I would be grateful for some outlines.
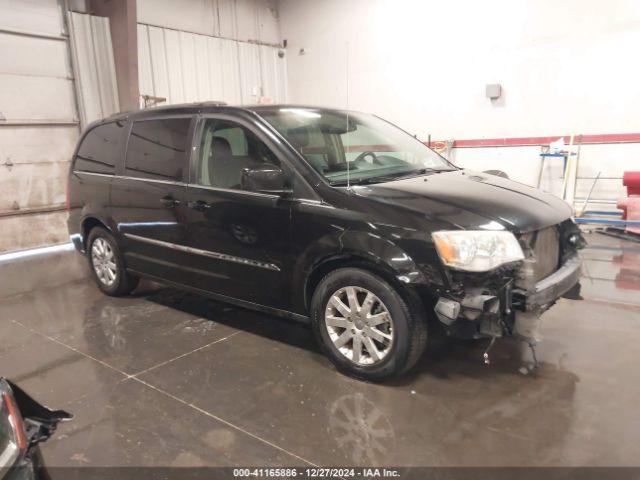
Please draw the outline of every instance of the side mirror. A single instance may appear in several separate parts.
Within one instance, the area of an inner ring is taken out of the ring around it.
[[[285,195],[291,193],[292,189],[286,186],[286,180],[284,172],[279,168],[270,164],[265,164],[257,167],[244,169],[241,176],[241,188],[244,190],[269,194]]]

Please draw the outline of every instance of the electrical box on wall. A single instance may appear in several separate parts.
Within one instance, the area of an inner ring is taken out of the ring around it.
[[[501,84],[487,84],[485,88],[486,92],[486,97],[492,100],[498,99],[501,95]]]

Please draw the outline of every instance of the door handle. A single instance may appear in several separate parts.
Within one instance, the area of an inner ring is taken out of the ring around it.
[[[160,199],[160,202],[164,207],[169,208],[175,207],[179,205],[180,205],[180,200],[178,200],[169,195],[166,195]]]
[[[202,212],[210,208],[210,204],[202,200],[198,200],[196,201],[189,201],[188,203],[188,207],[197,211]]]

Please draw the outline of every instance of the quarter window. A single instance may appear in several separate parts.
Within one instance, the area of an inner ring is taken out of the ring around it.
[[[243,170],[247,168],[255,168],[264,164],[280,166],[279,162],[270,149],[249,130],[242,126],[233,122],[217,120],[207,120],[204,126],[201,143],[199,160],[196,170],[196,184],[228,189],[242,189],[241,180]]]
[[[188,136],[191,118],[171,118],[167,119],[138,121],[133,124],[127,148],[125,175],[134,177],[176,181],[182,181],[187,147],[189,142]]]
[[[78,151],[74,167],[74,170],[95,173],[102,173],[111,174],[115,173],[115,165],[118,154],[119,139],[124,127],[124,122],[112,122],[95,127],[86,134]]]

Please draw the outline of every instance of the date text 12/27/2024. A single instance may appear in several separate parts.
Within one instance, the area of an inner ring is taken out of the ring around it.
[[[378,468],[319,468],[238,468],[233,470],[233,476],[236,478],[337,478],[400,478],[400,473],[397,469]]]

